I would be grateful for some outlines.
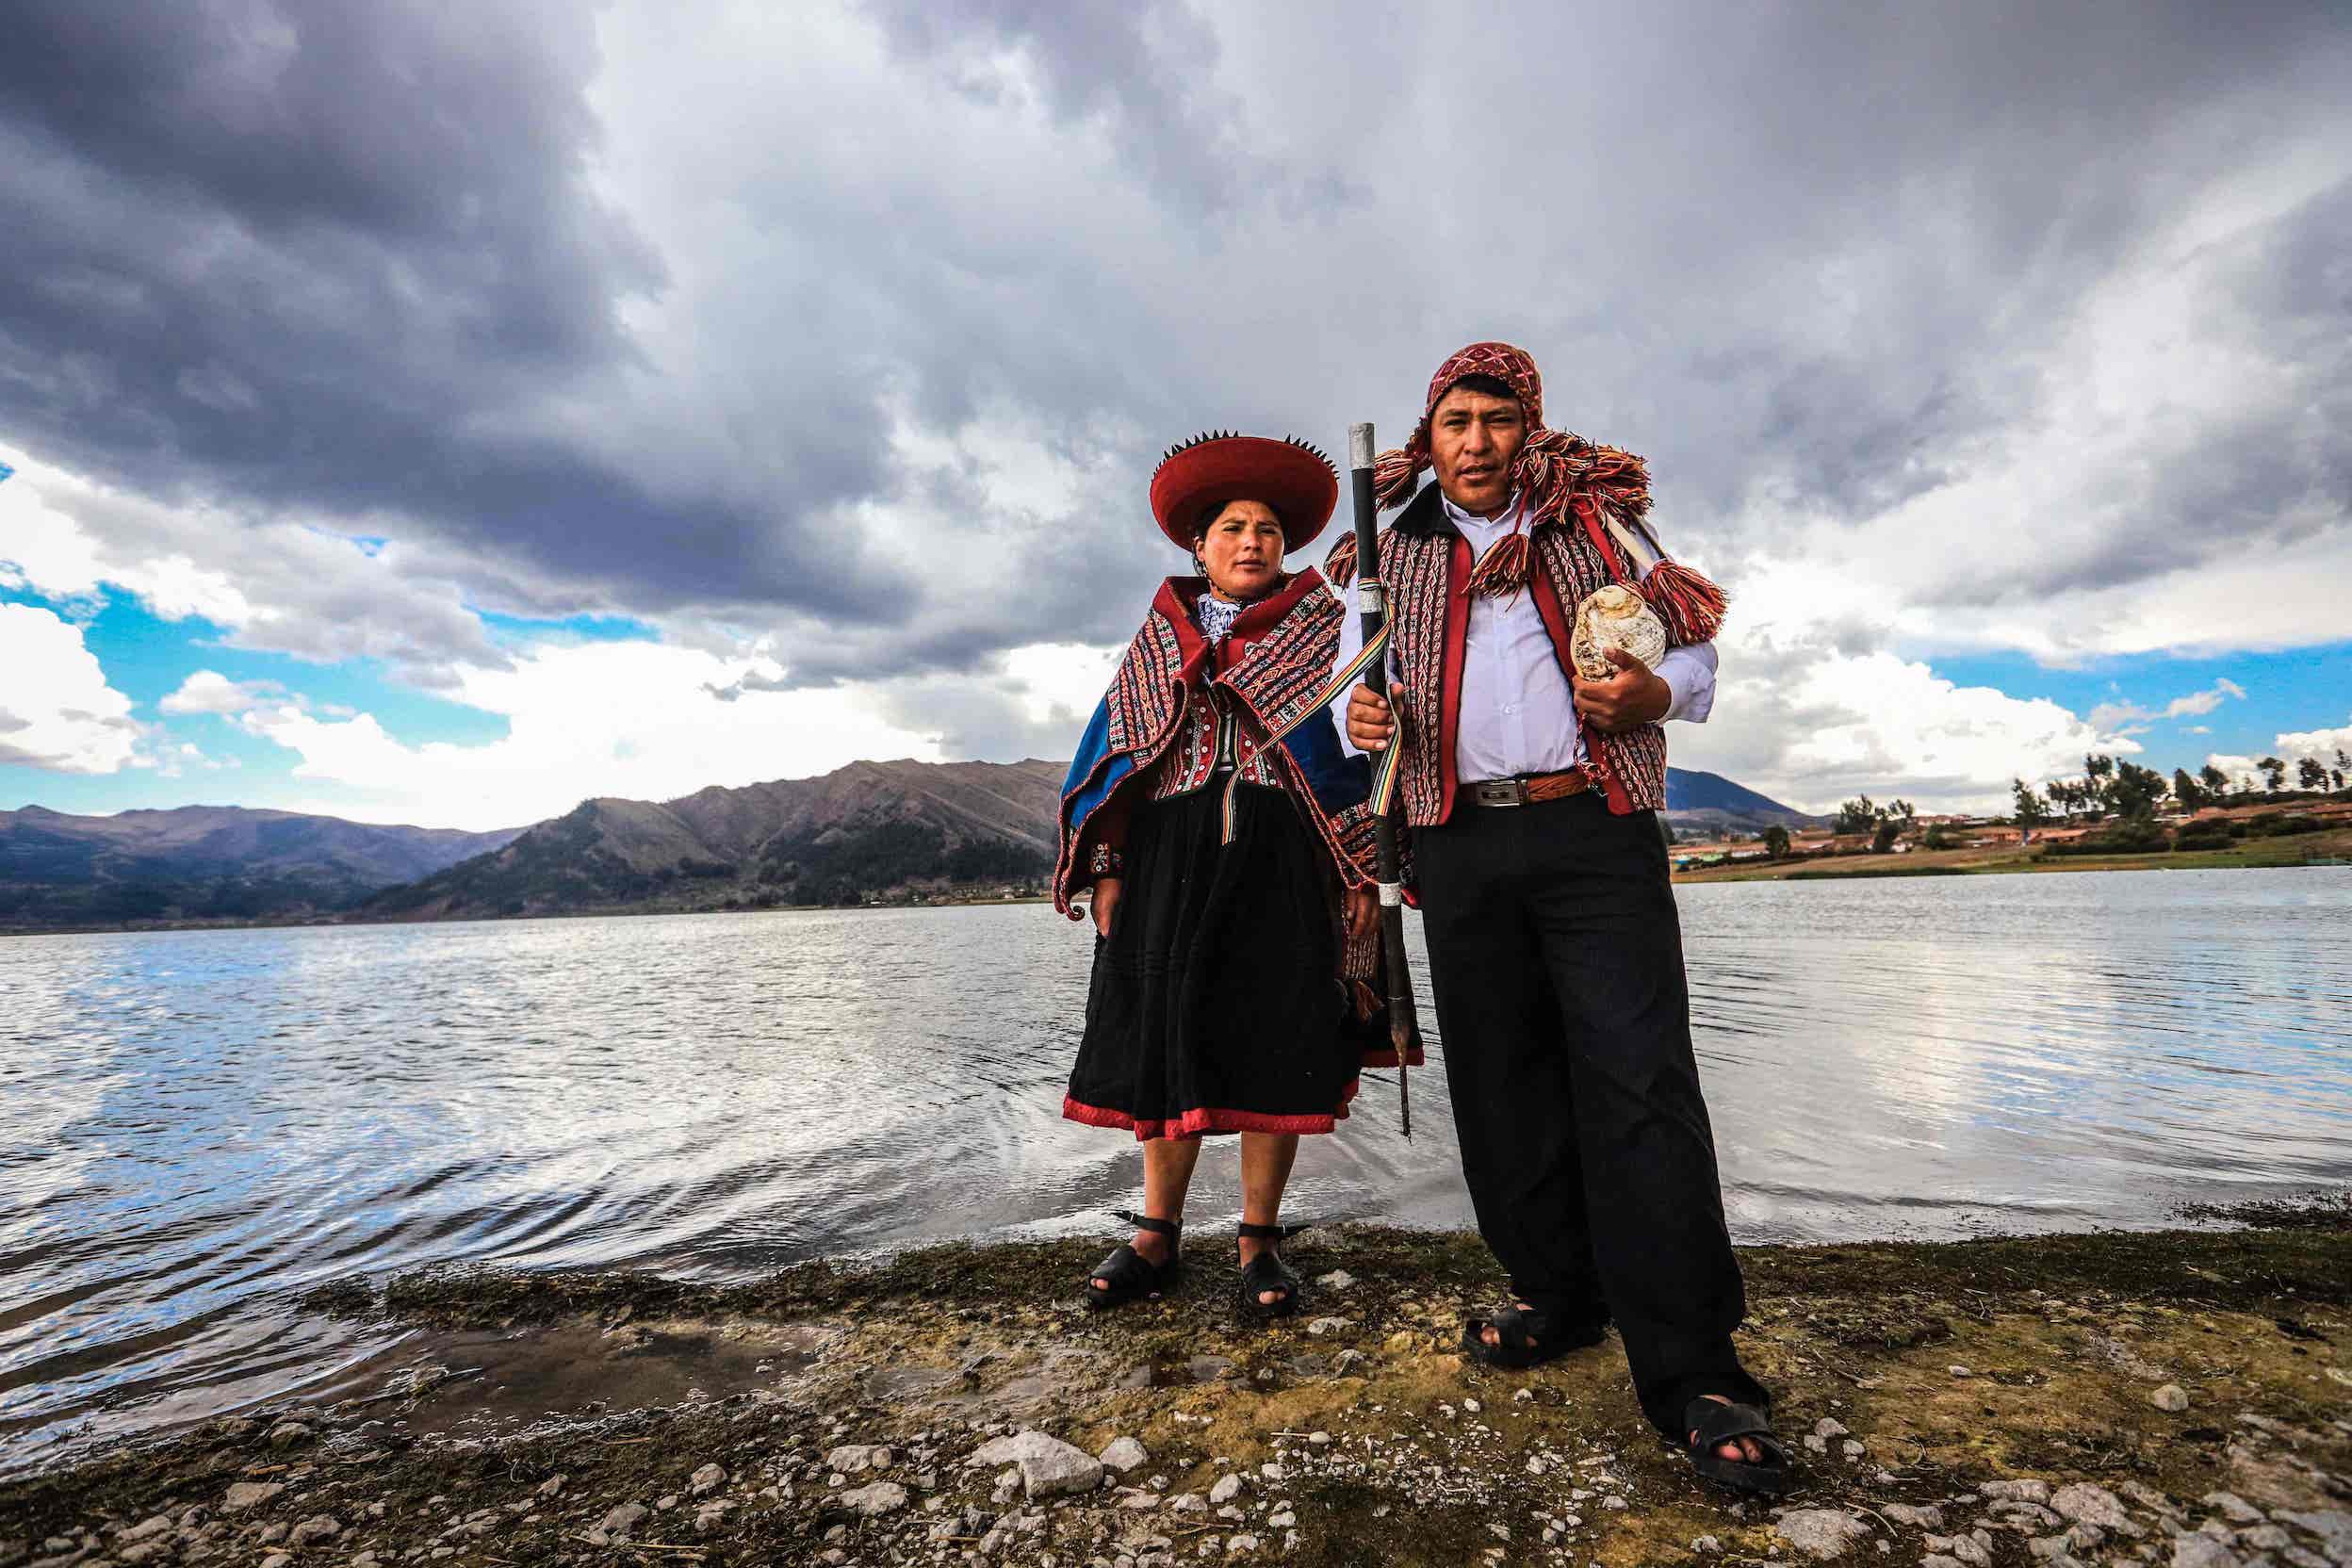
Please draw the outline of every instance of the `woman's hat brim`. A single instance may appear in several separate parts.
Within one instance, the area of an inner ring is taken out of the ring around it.
[[[1217,433],[1203,435],[1171,450],[1152,476],[1150,493],[1154,517],[1163,531],[1180,548],[1192,549],[1196,528],[1205,508],[1236,500],[1255,500],[1273,508],[1282,524],[1286,550],[1300,549],[1323,531],[1335,508],[1338,495],[1336,472],[1328,458],[1312,447],[1295,440]]]

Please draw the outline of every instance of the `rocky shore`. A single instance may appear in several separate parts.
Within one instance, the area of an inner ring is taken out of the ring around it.
[[[344,1401],[252,1413],[0,1488],[0,1568],[181,1564],[890,1564],[1155,1568],[1180,1563],[1746,1563],[2352,1568],[2352,1213],[2339,1204],[2279,1217],[2280,1228],[1744,1250],[1753,1311],[1741,1341],[1804,1463],[1803,1491],[1770,1506],[1711,1492],[1639,1419],[1614,1342],[1525,1374],[1463,1364],[1456,1326],[1500,1289],[1476,1238],[1348,1226],[1290,1244],[1314,1283],[1307,1315],[1271,1329],[1242,1323],[1231,1304],[1230,1240],[1193,1234],[1189,1281],[1170,1298],[1097,1316],[1083,1311],[1076,1282],[1102,1243],[930,1249],[867,1270],[808,1265],[745,1286],[708,1286],[635,1274],[434,1273],[320,1293],[317,1310],[385,1315],[416,1331]]]

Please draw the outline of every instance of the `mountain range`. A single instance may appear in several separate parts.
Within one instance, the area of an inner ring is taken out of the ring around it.
[[[874,895],[962,888],[1040,888],[1053,871],[1063,763],[1031,760],[1014,763],[859,761],[817,777],[706,790],[666,803],[599,797],[528,828],[482,833],[368,825],[281,811],[204,807],[77,818],[34,807],[0,814],[0,929],[264,920],[480,918],[624,909],[710,909],[854,903]],[[1715,774],[1669,770],[1668,820],[1680,832],[1718,832],[1821,823]]]
[[[1050,876],[1055,857],[1059,792],[1066,765],[1032,760],[1015,763],[859,761],[818,777],[704,791],[660,804],[613,798],[590,799],[566,815],[532,827],[498,850],[376,896],[365,907],[369,915],[409,918],[533,914],[599,906],[714,907],[853,903],[871,892],[925,885],[1037,884]]]
[[[332,817],[225,806],[128,811],[110,816],[75,816],[32,806],[0,813],[0,930],[12,926],[109,926],[155,922],[307,919],[348,910],[380,889],[406,883],[509,843],[523,828],[484,833],[354,823]]]

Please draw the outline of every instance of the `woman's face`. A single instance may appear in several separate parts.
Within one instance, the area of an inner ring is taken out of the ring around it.
[[[1213,589],[1225,598],[1245,601],[1260,597],[1271,590],[1280,580],[1284,540],[1280,521],[1271,508],[1258,501],[1237,500],[1227,503],[1209,524],[1196,548]]]

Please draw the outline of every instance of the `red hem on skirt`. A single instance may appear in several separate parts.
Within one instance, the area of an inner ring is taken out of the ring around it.
[[[1191,1139],[1206,1135],[1246,1132],[1266,1134],[1330,1134],[1337,1121],[1349,1116],[1348,1102],[1357,1092],[1358,1083],[1351,1079],[1334,1114],[1281,1116],[1221,1108],[1194,1108],[1172,1119],[1137,1119],[1122,1111],[1086,1104],[1065,1094],[1063,1118],[1092,1126],[1134,1131],[1139,1142],[1156,1138]]]

